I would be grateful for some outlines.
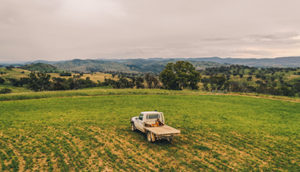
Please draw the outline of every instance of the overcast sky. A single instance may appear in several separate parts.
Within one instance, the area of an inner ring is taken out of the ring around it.
[[[0,61],[57,60],[63,60],[77,58],[140,58],[163,57],[208,57],[213,56],[251,58],[287,56],[300,56],[300,0],[0,0]]]

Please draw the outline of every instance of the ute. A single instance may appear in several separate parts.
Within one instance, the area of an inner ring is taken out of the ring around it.
[[[176,136],[180,134],[180,130],[178,130],[165,124],[165,121],[164,116],[162,112],[152,111],[147,111],[145,112],[141,112],[139,116],[133,117],[132,117],[130,121],[131,123],[131,127],[132,131],[138,130],[147,135],[147,140],[150,142],[154,142],[157,140],[165,139],[171,142],[174,136]]]

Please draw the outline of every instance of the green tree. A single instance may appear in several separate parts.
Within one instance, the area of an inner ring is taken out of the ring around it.
[[[144,84],[144,78],[142,77],[137,77],[135,80],[135,84],[136,88],[144,88],[145,87]]]
[[[198,84],[200,80],[200,76],[199,72],[197,72],[192,64],[188,62],[184,61],[178,61],[174,64],[175,63],[168,63],[165,68],[160,74],[159,77],[161,81],[166,89],[180,90],[185,88],[198,89]]]
[[[147,87],[151,89],[152,88],[157,88],[161,87],[159,85],[159,80],[152,74],[147,73],[144,78],[145,78],[146,84],[147,82]]]
[[[209,80],[212,87],[212,90],[222,90],[226,89],[223,87],[225,87],[226,79],[225,75],[212,75],[211,77],[210,75],[210,80]]]
[[[37,73],[33,72],[29,74],[29,78],[28,85],[29,88],[35,91],[39,91],[48,90],[50,89],[50,83],[51,85],[50,79],[50,75],[49,75],[45,73],[39,73],[41,72]]]
[[[70,89],[69,83],[68,83],[67,79],[64,78],[54,77],[51,79],[53,80],[52,85],[52,89],[55,90],[66,90]]]
[[[13,91],[11,89],[7,88],[2,88],[4,89],[0,89],[0,94],[4,94],[11,93]]]
[[[2,84],[6,81],[4,79],[0,77],[0,84]]]

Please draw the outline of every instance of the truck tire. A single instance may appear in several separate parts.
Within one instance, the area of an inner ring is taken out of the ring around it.
[[[166,140],[168,140],[168,142],[172,143],[173,139],[173,137],[170,137]]]
[[[153,133],[149,132],[147,132],[147,140],[150,142],[155,142],[155,137]]]
[[[134,123],[131,123],[131,129],[132,131],[136,131],[136,127],[135,127]]]

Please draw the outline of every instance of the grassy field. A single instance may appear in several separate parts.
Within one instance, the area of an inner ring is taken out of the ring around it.
[[[190,171],[213,170],[219,171],[280,170],[299,171],[300,151],[300,108],[299,99],[293,99],[278,97],[262,97],[230,95],[206,95],[200,92],[184,91],[149,90],[133,90],[91,89],[75,91],[30,93],[19,93],[0,96],[0,171],[25,170],[34,170],[61,171],[74,170],[133,171]],[[181,130],[182,134],[171,142],[163,141],[155,143],[148,143],[142,133],[130,131],[129,118],[137,115],[141,112],[155,109],[164,112],[167,124]]]
[[[12,93],[20,93],[27,92],[31,92],[33,91],[26,87],[26,85],[22,87],[18,87],[14,86],[9,82],[9,78],[19,79],[25,77],[26,79],[30,73],[30,71],[18,68],[13,68],[9,70],[3,67],[0,67],[0,77],[6,80],[4,84],[0,84],[0,89],[7,88],[12,90]],[[108,79],[118,80],[118,76],[112,77],[112,75],[110,74],[103,73],[99,72],[96,72],[92,74],[83,74],[81,77],[81,79],[86,79],[88,76],[93,82],[97,83],[98,81],[103,82],[105,81],[105,78]],[[72,76],[60,76],[60,74],[58,73],[48,73],[52,77],[56,77],[65,78],[67,79],[79,74],[76,74],[72,73]],[[4,74],[1,74],[1,72],[4,72]]]
[[[17,68],[13,68],[10,70],[7,69],[2,67],[1,69],[0,67],[0,72],[4,72],[6,74],[0,74],[0,77],[7,78],[11,78],[20,79],[22,77],[28,77],[28,74],[30,74],[30,71],[22,69]]]
[[[80,77],[83,79],[86,79],[88,77],[93,81],[97,83],[98,81],[103,82],[105,81],[105,77],[107,79],[112,79],[117,80],[118,78],[118,76],[116,76],[113,78],[111,74],[104,73],[98,72],[94,72],[96,73],[88,74],[84,74]],[[51,77],[57,77],[66,78],[70,78],[70,76],[61,76],[57,73],[50,73]],[[78,74],[74,74],[73,72],[72,77],[75,75],[79,75]]]
[[[4,79],[11,78],[19,79],[23,77],[28,77],[28,76],[30,73],[30,71],[23,69],[17,68],[13,68],[10,70],[7,69],[2,67],[2,69],[0,66],[0,72],[5,72],[5,74],[0,74],[0,77],[3,77]],[[92,81],[97,82],[98,80],[102,82],[106,79],[104,78],[110,79],[118,79],[118,77],[116,76],[113,78],[111,74],[104,73],[98,72],[94,72],[96,73],[88,74],[84,74],[80,77],[83,79],[86,79],[88,76]],[[70,78],[69,76],[60,76],[59,73],[47,73],[53,77]],[[72,77],[74,75],[79,75],[77,74],[72,73]]]

